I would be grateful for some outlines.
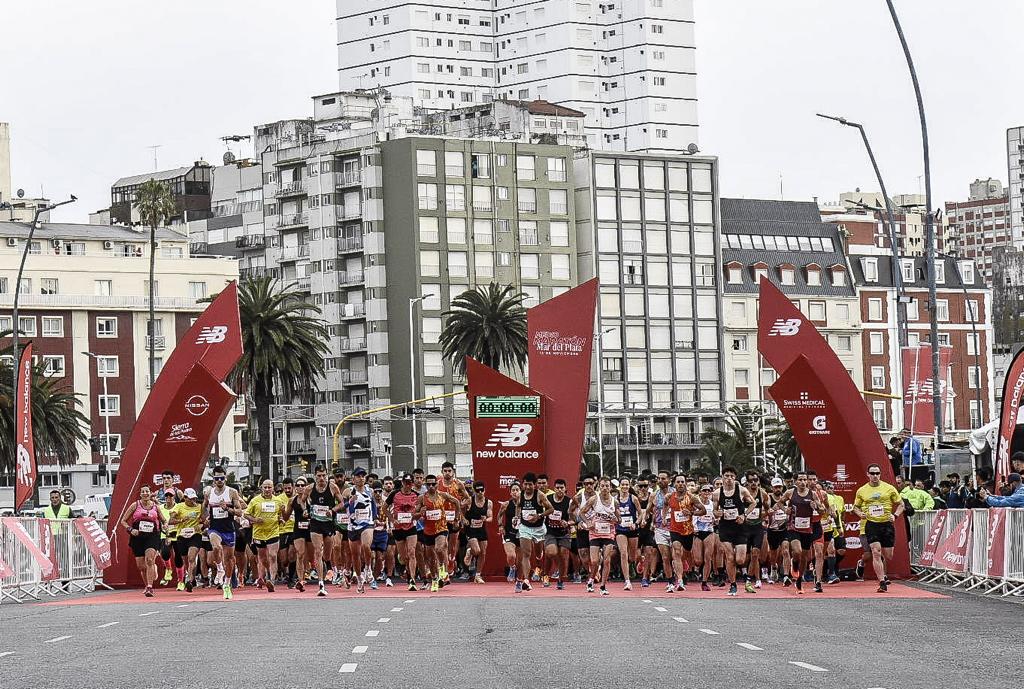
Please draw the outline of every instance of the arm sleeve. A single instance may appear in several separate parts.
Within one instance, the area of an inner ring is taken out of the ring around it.
[[[1008,497],[996,496],[988,496],[986,501],[989,506],[996,507],[1024,507],[1024,492],[1018,491]]]
[[[935,506],[934,500],[931,495],[927,495],[924,505],[923,509],[928,510],[933,510]]]

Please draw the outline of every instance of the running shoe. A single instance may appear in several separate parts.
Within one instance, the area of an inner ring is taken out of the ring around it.
[[[754,584],[755,589],[760,589],[762,586],[762,581],[761,579],[757,579]]]
[[[708,585],[706,581],[702,581],[701,584],[701,590],[705,592],[707,592],[711,590],[710,586]]]
[[[577,572],[575,573],[574,573],[572,581],[574,584],[578,584],[582,583],[582,579],[581,575]]]
[[[885,576],[884,576],[882,580],[886,585],[887,586],[891,584],[891,582],[887,575]]]
[[[593,579],[588,579],[587,584],[587,589],[586,589],[588,593],[593,593],[594,591],[594,583]]]
[[[507,580],[510,584],[516,581],[516,567],[512,567],[508,569]]]
[[[564,583],[560,578],[557,582],[556,586],[556,590],[564,590]]]
[[[433,579],[431,583],[430,590],[430,592],[438,592],[440,587],[439,588],[439,583],[438,579]]]
[[[515,584],[514,591],[516,593],[522,593],[523,591],[523,587],[521,582],[517,580]]]
[[[191,593],[194,589],[194,584],[192,580],[189,580],[185,582],[185,590],[189,593]]]
[[[522,584],[523,588],[523,590],[528,592],[533,590],[533,589],[532,585],[528,582],[529,581],[523,580]]]
[[[550,579],[549,575],[545,574],[542,578],[542,585],[545,589],[546,588],[550,587]]]
[[[823,589],[822,584],[820,581],[816,581],[814,587],[814,592],[819,593],[823,593]]]
[[[876,593],[887,593],[888,583],[883,579],[879,584],[878,589],[877,587]]]
[[[144,593],[145,597],[153,597],[154,595],[152,587],[148,586],[145,589]]]
[[[790,577],[788,575],[783,577],[783,583],[784,587],[789,587],[792,585],[792,581]]]
[[[185,584],[183,581],[179,581],[176,588],[177,591],[184,591],[185,589]]]
[[[164,586],[168,585],[171,581],[172,577],[172,572],[169,568],[165,570],[164,578],[161,581],[161,585]]]
[[[745,582],[745,592],[751,594],[756,593],[756,590],[750,581]]]
[[[255,583],[255,587],[259,590],[262,590],[264,586],[264,581],[262,578],[258,578]]]
[[[602,596],[606,596],[610,595],[605,585],[603,583],[600,588],[601,594]]]
[[[440,589],[442,589],[446,586],[451,584],[451,583],[450,579],[443,579],[443,578],[438,580],[438,585]]]
[[[304,592],[305,588],[301,580],[295,582],[295,589],[300,593]]]
[[[272,579],[267,579],[266,583],[267,591],[270,593],[274,593],[275,589],[275,585]]]
[[[356,591],[361,594],[365,592],[364,584],[361,577],[357,579]]]
[[[798,578],[794,581],[796,581],[796,585],[797,593],[802,595],[804,593],[802,583],[802,578]]]
[[[675,588],[673,584],[670,581],[666,586],[665,592],[670,593],[674,592]]]
[[[393,587],[393,583],[390,577],[386,577],[384,582],[386,587],[390,588]]]
[[[485,581],[480,574],[476,574],[474,577],[473,582],[477,584],[483,584],[486,582]]]
[[[341,576],[341,581],[344,586],[345,589],[347,590],[351,588],[351,582],[349,576],[345,575]]]
[[[370,586],[371,590],[378,590],[378,584],[376,579],[371,577],[370,582]]]
[[[840,583],[841,580],[835,573],[831,574],[827,582],[829,584],[835,584]]]
[[[685,592],[685,585],[682,580],[681,578],[676,584],[675,589],[675,591],[680,592]]]
[[[223,585],[224,575],[224,571],[222,566],[218,565],[217,571],[216,575],[214,579],[214,585],[219,587]]]
[[[223,588],[223,595],[225,600],[232,600],[232,588],[229,584],[225,584]]]
[[[541,569],[538,567],[536,567],[531,577],[532,582],[533,581],[539,581],[540,579],[541,573]]]
[[[859,562],[855,569],[856,577],[856,581],[860,582],[864,580],[863,578],[864,572],[864,567],[863,562]]]
[[[321,581],[319,584],[319,589],[317,595],[319,597],[323,597],[327,596],[326,585]]]
[[[415,582],[411,580],[410,580],[408,584],[408,591],[414,592],[418,590]]]
[[[727,595],[732,596],[736,596],[737,594],[737,584],[734,582],[730,584],[729,590]]]
[[[648,588],[650,585],[650,580],[646,577],[645,577],[641,579],[641,587],[644,588]]]
[[[623,588],[624,591],[631,591],[632,589],[631,581],[628,579],[626,579]]]

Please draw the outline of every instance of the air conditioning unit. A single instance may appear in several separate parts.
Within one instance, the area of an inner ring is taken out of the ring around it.
[[[17,239],[13,237],[8,237],[7,240],[7,246],[12,247],[16,247],[17,245]]]
[[[106,250],[112,250],[114,247],[114,242],[109,240],[107,240],[103,242],[103,248]]]

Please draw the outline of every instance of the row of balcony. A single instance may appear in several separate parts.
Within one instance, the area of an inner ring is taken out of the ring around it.
[[[680,433],[655,433],[643,434],[640,439],[640,448],[659,447],[684,447],[701,446],[700,434],[694,433],[682,432]],[[626,448],[635,448],[637,444],[637,436],[633,434],[604,434],[602,437],[605,450],[616,445],[621,449]]]
[[[339,347],[340,351],[347,352],[366,350],[367,346],[366,338],[347,338],[340,338]]]

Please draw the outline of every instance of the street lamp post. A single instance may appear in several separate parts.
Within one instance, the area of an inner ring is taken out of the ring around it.
[[[106,467],[106,476],[108,487],[110,486],[110,478],[111,476],[109,462],[109,448],[111,436],[110,429],[110,418],[109,413],[104,413],[105,435],[104,442],[100,445],[104,455],[104,464]],[[102,383],[104,400],[109,400],[107,378],[109,373],[105,370],[100,372],[100,361],[101,355],[88,351],[81,352],[95,361],[97,370],[97,376],[102,379]]]
[[[633,431],[635,430],[636,440],[636,449],[637,471],[639,474],[640,470],[640,426],[629,425],[630,430]]]
[[[434,296],[433,294],[425,294],[420,296],[409,299],[409,332],[410,394],[409,399],[417,399],[416,388],[416,367],[415,344],[416,341],[414,319],[414,311],[416,304],[420,303],[427,298]],[[418,449],[418,437],[417,420],[415,412],[415,408],[409,410],[412,429],[413,465],[416,466],[416,461]]]

